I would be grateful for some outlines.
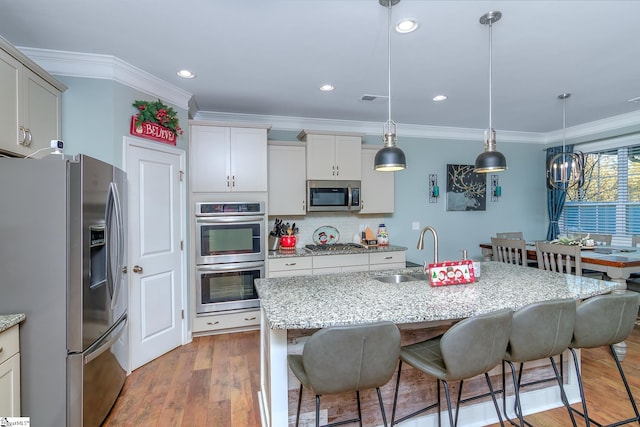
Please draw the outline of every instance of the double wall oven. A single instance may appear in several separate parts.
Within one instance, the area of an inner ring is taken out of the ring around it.
[[[265,276],[265,256],[263,239],[265,226],[265,211],[263,202],[198,202],[196,206],[195,224],[196,248],[196,280],[197,284],[196,311],[199,314],[259,307],[259,301],[254,285],[254,280]]]

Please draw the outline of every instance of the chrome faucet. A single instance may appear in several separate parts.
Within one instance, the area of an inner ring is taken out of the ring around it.
[[[429,226],[425,226],[420,233],[419,240],[417,244],[417,249],[420,250],[424,249],[424,236],[426,231],[430,231],[433,235],[434,247],[434,263],[438,263],[438,236],[436,231],[433,227]],[[423,266],[424,273],[426,274],[428,269],[426,259]]]

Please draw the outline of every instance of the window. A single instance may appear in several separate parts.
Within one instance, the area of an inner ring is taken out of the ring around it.
[[[619,238],[626,238],[631,235],[640,234],[640,146],[632,146],[605,150],[597,152],[585,153],[585,185],[580,189],[573,189],[568,191],[562,216],[559,223],[561,234],[569,235],[579,232],[585,232],[611,234]]]

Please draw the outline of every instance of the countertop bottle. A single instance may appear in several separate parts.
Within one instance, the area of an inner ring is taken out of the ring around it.
[[[377,237],[377,242],[378,246],[385,246],[389,245],[389,239],[385,224],[381,223],[378,228]]]

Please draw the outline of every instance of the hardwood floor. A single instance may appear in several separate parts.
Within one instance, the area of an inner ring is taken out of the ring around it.
[[[192,343],[178,348],[134,371],[127,379],[122,393],[103,426],[107,427],[126,426],[173,426],[196,427],[203,426],[226,427],[252,427],[261,425],[258,400],[260,359],[259,354],[259,333],[256,331],[194,338]],[[634,414],[607,348],[583,350],[583,374],[590,416],[601,423],[609,423]],[[628,351],[623,366],[632,391],[640,404],[640,327],[636,327],[628,341]],[[527,420],[538,427],[555,427],[572,425],[564,407],[528,416]],[[585,425],[580,417],[576,417],[579,426]]]

